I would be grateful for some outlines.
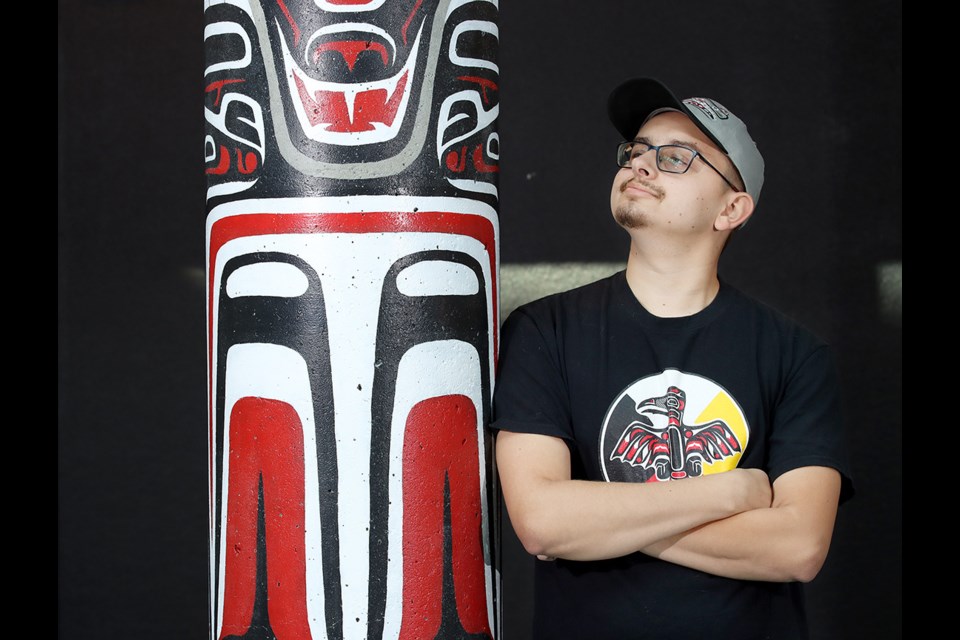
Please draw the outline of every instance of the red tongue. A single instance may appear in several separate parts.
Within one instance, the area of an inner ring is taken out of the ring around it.
[[[326,131],[335,132],[358,132],[374,130],[373,121],[389,126],[393,124],[403,96],[409,70],[400,77],[392,96],[384,89],[376,89],[357,93],[354,100],[354,118],[352,122],[344,93],[340,91],[318,90],[312,97],[299,76],[295,76],[298,92],[311,126],[326,125]]]
[[[319,45],[315,50],[313,54],[314,62],[317,62],[321,54],[327,51],[335,51],[341,54],[351,72],[353,71],[358,55],[364,51],[371,50],[379,52],[385,68],[388,63],[388,57],[386,49],[381,43],[362,40],[357,41],[345,41],[327,42]]]

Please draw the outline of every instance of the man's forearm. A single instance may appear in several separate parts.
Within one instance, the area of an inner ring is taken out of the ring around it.
[[[507,510],[514,528],[524,546],[530,554],[576,560],[595,560],[623,556],[706,523],[727,517],[745,510],[769,506],[771,494],[766,474],[759,470],[736,469],[722,474],[663,483],[616,483],[571,480],[569,476],[569,458],[566,446],[560,439],[504,433],[498,438],[497,451],[499,472]]]
[[[840,476],[835,470],[819,467],[809,467],[792,471],[778,479],[774,486],[774,501],[772,507],[746,511],[721,520],[698,526],[686,532],[663,539],[644,548],[644,552],[664,560],[710,573],[732,578],[784,582],[789,581],[808,582],[816,576],[825,561],[832,536],[840,487]]]
[[[575,560],[595,560],[622,556],[639,550],[651,543],[689,530],[705,523],[728,517],[748,508],[749,500],[733,475],[723,478],[717,476],[660,484],[608,483],[568,480],[544,483],[534,494],[539,504],[528,512],[523,538],[528,551],[537,555]]]

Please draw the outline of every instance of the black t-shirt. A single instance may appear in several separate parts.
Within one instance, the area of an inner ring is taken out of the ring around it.
[[[494,400],[494,429],[548,435],[564,439],[571,450],[572,478],[601,481],[657,482],[722,472],[738,466],[764,468],[772,481],[786,472],[806,465],[838,468],[843,478],[842,501],[851,495],[837,377],[831,349],[814,335],[775,311],[722,282],[716,299],[697,315],[679,318],[659,318],[649,313],[633,296],[622,271],[609,278],[521,306],[504,322]],[[621,558],[589,562],[560,560],[536,563],[534,634],[537,639],[672,638],[805,639],[807,635],[801,584],[736,580],[715,576],[636,553]]]

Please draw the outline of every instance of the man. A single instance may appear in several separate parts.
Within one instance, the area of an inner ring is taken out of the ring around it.
[[[681,101],[657,80],[642,78],[624,82],[609,95],[609,116],[625,141],[617,150],[618,170],[610,193],[612,214],[631,239],[626,270],[606,279],[521,306],[504,323],[494,406],[497,465],[507,512],[524,547],[542,561],[536,564],[534,638],[578,639],[808,638],[801,587],[817,575],[827,555],[839,503],[851,495],[833,356],[821,341],[777,312],[737,291],[718,276],[718,260],[728,240],[753,215],[763,182],[763,161],[743,122],[717,102],[700,97]]]

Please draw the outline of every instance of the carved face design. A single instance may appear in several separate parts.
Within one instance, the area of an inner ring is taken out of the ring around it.
[[[342,177],[368,177],[354,174],[361,164],[380,164],[379,168],[363,167],[370,176],[395,174],[416,157],[426,136],[445,13],[437,10],[447,1],[391,0],[278,0],[254,8],[254,20],[264,57],[270,94],[270,107],[280,151],[289,162],[305,173],[331,175],[325,164],[354,165]]]
[[[345,209],[342,198],[255,200],[221,205],[208,215],[211,425],[211,580],[216,586],[210,609],[217,638],[245,636],[251,627],[272,628],[278,638],[489,638],[496,627],[492,540],[495,523],[486,498],[495,494],[486,465],[490,449],[484,425],[488,422],[498,324],[496,281],[498,230],[492,208],[460,198],[417,198],[421,211],[403,216],[383,205],[404,205],[394,196],[360,196],[352,199],[363,212]],[[266,562],[269,579],[256,581],[258,562]]]

